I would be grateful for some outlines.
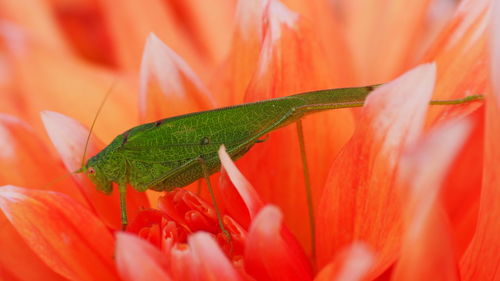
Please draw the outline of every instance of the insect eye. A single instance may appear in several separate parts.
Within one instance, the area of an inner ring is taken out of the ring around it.
[[[89,167],[88,170],[88,174],[95,174],[95,169],[93,167]]]

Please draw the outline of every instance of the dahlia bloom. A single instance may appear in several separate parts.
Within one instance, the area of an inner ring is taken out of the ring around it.
[[[314,1],[290,0],[153,1],[112,1],[0,0],[0,204],[0,280],[500,280],[500,221],[500,145],[500,16],[500,1],[486,0],[381,1],[365,0]],[[89,127],[106,92],[112,91],[98,118],[86,154],[90,156],[102,149],[112,138],[132,126],[170,116],[319,89],[366,85],[384,83],[369,95],[363,108],[322,112],[304,118],[305,142],[311,178],[316,230],[311,234],[298,140],[294,125],[278,129],[234,164],[222,146],[219,151],[223,171],[211,177],[230,241],[221,233],[214,210],[203,181],[168,193],[138,192],[129,187],[126,200],[130,226],[121,232],[118,193],[108,196],[99,193],[84,174],[68,174],[81,166]],[[429,99],[458,99],[471,94],[484,94],[484,101],[452,106],[428,106]]]

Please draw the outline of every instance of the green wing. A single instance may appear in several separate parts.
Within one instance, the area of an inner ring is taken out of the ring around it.
[[[150,188],[161,190],[176,186],[184,186],[203,176],[197,160],[200,156],[204,158],[211,173],[216,171],[221,166],[217,154],[220,145],[224,144],[229,155],[234,159],[244,154],[259,138],[275,129],[298,119],[306,113],[344,107],[361,106],[371,87],[328,90],[302,94],[259,102],[173,117],[135,127],[122,135],[123,139],[121,150],[129,166],[129,181],[133,186],[143,189]]]
[[[204,158],[211,174],[221,168],[217,153],[220,146],[224,144],[228,153],[234,160],[244,154],[262,135],[267,133],[275,127],[290,112],[290,108],[279,107],[269,104],[249,105],[251,106],[235,107],[166,119],[153,123],[145,124],[129,131],[121,149],[129,167],[129,183],[139,190],[145,190],[149,188],[159,190],[169,190],[174,187],[182,187],[203,176],[198,160],[199,156]]]
[[[217,152],[221,144],[225,145],[228,151],[243,144],[254,141],[268,132],[268,129],[290,111],[290,106],[278,106],[269,102],[222,109],[195,114],[185,115],[143,125],[135,128],[130,131],[122,147],[124,154],[127,159],[153,163],[171,163],[175,166],[181,165],[185,162],[201,156],[209,157]]]

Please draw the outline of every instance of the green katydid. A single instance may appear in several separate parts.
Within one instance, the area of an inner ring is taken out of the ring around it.
[[[127,220],[125,196],[127,183],[140,192],[149,189],[160,191],[169,191],[177,187],[183,187],[201,178],[205,178],[213,200],[209,176],[219,170],[221,166],[217,151],[221,145],[225,145],[228,154],[235,160],[241,157],[267,133],[297,121],[299,136],[306,178],[306,185],[309,190],[305,151],[303,150],[301,118],[310,113],[326,110],[362,106],[366,97],[376,86],[322,90],[206,111],[177,116],[137,126],[119,135],[105,148],[86,162],[78,172],[85,172],[99,191],[109,194],[112,190],[112,182],[117,183],[120,194],[122,225],[127,226]],[[431,104],[457,104],[480,99],[482,96],[469,96],[463,99],[443,101],[431,101]],[[224,230],[216,202],[214,202],[221,229]],[[312,220],[312,202],[309,201],[310,215]]]

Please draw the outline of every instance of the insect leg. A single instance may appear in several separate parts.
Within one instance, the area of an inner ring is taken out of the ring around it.
[[[199,196],[201,193],[202,184],[202,180],[200,179],[199,181],[198,179],[197,190],[196,194]]]
[[[221,213],[216,200],[215,196],[210,180],[210,174],[208,170],[208,168],[205,161],[202,157],[199,157],[198,160],[201,166],[207,185],[211,198],[213,202],[217,218],[220,228],[222,232],[226,237],[231,245],[232,248],[232,245],[231,240],[232,240],[231,236],[228,230],[224,227]]]
[[[126,205],[126,184],[124,183],[119,183],[120,203],[121,214],[122,230],[125,230],[127,226],[128,223]]]
[[[307,203],[309,219],[310,230],[311,240],[311,256],[313,265],[315,265],[316,255],[316,244],[315,237],[316,239],[315,223],[314,206],[312,196],[312,190],[310,181],[310,177],[305,148],[304,137],[302,123],[301,119],[296,120],[296,125],[298,137],[304,176]]]

